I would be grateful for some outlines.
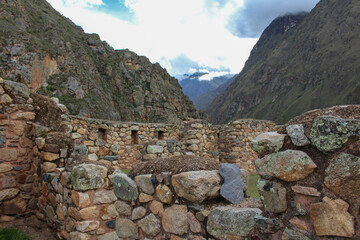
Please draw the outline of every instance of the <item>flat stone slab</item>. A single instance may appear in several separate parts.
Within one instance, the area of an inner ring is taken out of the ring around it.
[[[286,190],[281,184],[270,181],[260,179],[257,183],[257,187],[261,196],[264,205],[264,209],[269,212],[276,213],[278,213],[285,212],[287,208],[286,191]]]

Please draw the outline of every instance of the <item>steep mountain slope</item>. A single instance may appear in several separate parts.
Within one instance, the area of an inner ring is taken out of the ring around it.
[[[222,84],[216,88],[197,97],[193,100],[193,102],[196,108],[200,110],[206,110],[206,109],[209,105],[216,97],[217,96],[226,90],[226,89],[233,81],[236,77],[235,75],[227,80]]]
[[[283,123],[295,116],[308,110],[342,104],[360,103],[360,1],[356,0],[339,1],[335,0],[321,0],[315,8],[304,19],[300,24],[293,16],[288,16],[274,20],[264,32],[258,43],[254,48],[243,70],[226,91],[216,98],[207,109],[212,120],[217,123],[224,122],[237,118],[254,118],[274,120],[278,123]]]
[[[209,73],[197,72],[196,72],[190,75],[186,75],[184,76],[186,77],[179,81],[180,85],[181,85],[184,93],[185,94],[193,101],[198,97],[203,94],[216,89],[218,87],[224,83],[230,78],[234,76],[230,74],[228,74],[216,77],[210,80],[201,80],[201,77],[208,74]]]
[[[194,108],[192,103],[183,93],[178,81],[172,77],[158,64],[151,64],[147,58],[136,54],[128,50],[114,50],[105,42],[101,41],[97,34],[85,34],[81,28],[75,25],[56,11],[44,0],[0,0],[0,76],[6,79],[19,81],[31,86],[32,90],[45,94],[58,97],[69,109],[72,114],[104,119],[155,122],[176,122],[180,119],[191,117],[197,118],[202,115]]]

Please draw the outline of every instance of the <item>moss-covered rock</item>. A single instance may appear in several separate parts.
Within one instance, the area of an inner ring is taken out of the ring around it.
[[[291,182],[300,180],[305,178],[314,171],[317,166],[305,152],[294,150],[286,150],[286,151],[275,153],[268,155],[261,159],[257,159],[255,162],[256,169],[259,174],[264,177],[275,177],[284,181]]]
[[[83,191],[100,188],[104,183],[104,179],[106,178],[107,174],[107,168],[103,166],[92,164],[81,164],[79,165],[74,167],[72,171],[71,172],[71,183],[74,189],[76,190]]]
[[[358,138],[360,135],[360,119],[343,119],[338,117],[330,116],[321,116],[316,118],[312,126],[310,134],[310,138],[313,145],[319,150],[323,152],[333,151],[342,147],[348,142],[350,136],[354,136]]]
[[[224,207],[218,207],[212,210],[208,218],[207,225],[207,230],[209,234],[218,239],[242,239],[246,237],[250,237],[254,230],[255,222],[254,217],[261,214],[263,212],[257,208],[246,208]]]

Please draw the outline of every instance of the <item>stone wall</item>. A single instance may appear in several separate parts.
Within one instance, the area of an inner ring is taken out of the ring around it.
[[[261,133],[266,132],[274,131],[278,128],[273,122],[264,120],[246,119],[242,119],[233,121],[226,125],[222,125],[218,126],[218,146],[220,153],[219,157],[221,162],[230,163],[236,163],[242,168],[252,173],[255,172],[254,160],[258,158],[257,154],[250,146],[250,142],[257,136]]]
[[[40,189],[32,187],[37,180],[36,173],[36,164],[33,160],[33,147],[34,143],[32,135],[32,122],[35,118],[34,107],[33,107],[29,89],[22,84],[10,81],[5,81],[0,78],[0,208],[2,220],[9,220],[13,218],[8,215],[15,215],[24,213],[28,209],[36,209],[36,197],[40,195]]]

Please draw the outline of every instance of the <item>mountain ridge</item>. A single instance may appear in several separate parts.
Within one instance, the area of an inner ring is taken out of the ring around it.
[[[69,108],[71,114],[80,116],[125,121],[158,122],[171,122],[175,123],[187,118],[202,118],[204,114],[196,110],[192,103],[183,93],[181,87],[176,79],[172,77],[158,63],[152,64],[145,56],[140,56],[128,50],[114,50],[96,34],[85,34],[81,27],[77,26],[69,19],[64,17],[43,0],[0,0],[0,8],[0,76],[6,79],[18,81],[30,86],[32,90],[52,97],[56,97]]]
[[[359,103],[360,82],[357,76],[360,76],[360,64],[358,56],[360,55],[359,17],[360,13],[360,2],[352,0],[346,1],[321,0],[313,10],[298,24],[277,37],[267,44],[256,44],[243,70],[228,88],[211,103],[207,110],[213,122],[218,123],[224,123],[232,119],[241,118],[252,118],[273,120],[278,123],[283,123],[295,116],[309,110],[344,104]],[[265,32],[275,26],[271,23]]]

